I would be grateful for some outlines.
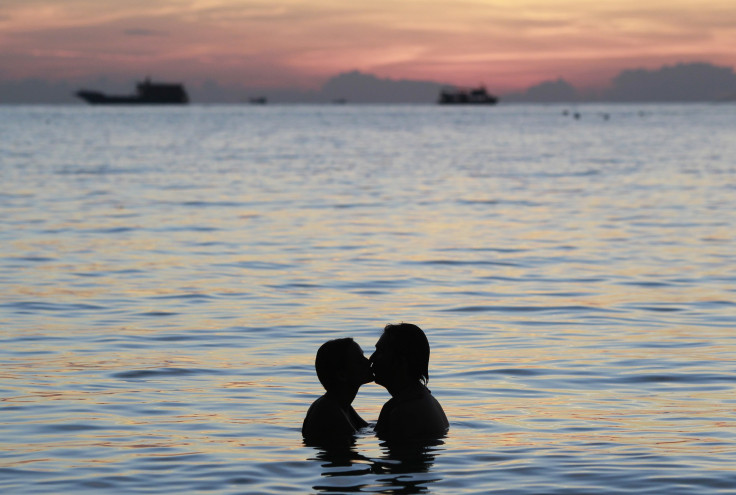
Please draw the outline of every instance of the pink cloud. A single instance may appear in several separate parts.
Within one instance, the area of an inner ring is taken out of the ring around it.
[[[126,2],[71,0],[61,3],[49,0],[6,0],[0,8],[0,61],[5,61],[5,78],[39,77],[50,78],[83,77],[87,74],[116,74],[134,77],[155,70],[169,76],[195,81],[210,79],[253,86],[292,86],[312,87],[337,72],[356,68],[386,77],[408,77],[469,84],[481,81],[506,87],[523,86],[560,76],[585,84],[599,84],[620,69],[644,62],[653,64],[683,60],[701,59],[736,66],[736,56],[727,50],[736,43],[736,12],[727,1],[715,0],[704,6],[682,0],[639,2],[622,0],[597,4],[579,0],[555,0],[520,3],[465,1],[390,2],[381,0],[344,2],[322,1],[229,1],[131,0]]]

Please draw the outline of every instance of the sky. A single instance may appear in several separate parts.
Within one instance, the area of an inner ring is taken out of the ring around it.
[[[34,78],[51,81],[81,81],[101,77],[128,81],[148,75],[156,79],[200,84],[206,81],[247,87],[317,89],[326,79],[344,71],[357,70],[386,78],[426,80],[463,85],[484,84],[498,91],[521,89],[537,83],[562,77],[580,87],[602,87],[622,69],[659,67],[680,62],[702,61],[730,67],[736,66],[736,2],[729,0],[235,0],[1,0],[0,5],[0,82]]]

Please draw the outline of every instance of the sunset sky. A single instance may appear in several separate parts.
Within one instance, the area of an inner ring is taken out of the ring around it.
[[[704,61],[731,67],[736,66],[736,3],[731,0],[364,0],[4,0],[0,4],[0,80],[38,79],[74,81],[103,76],[127,80],[145,75],[160,79],[201,83],[209,79],[228,86],[316,88],[332,75],[354,69],[384,77],[418,79],[461,84],[486,84],[497,90],[517,89],[561,76],[581,87],[603,85],[621,69],[640,67],[653,68],[678,62]]]

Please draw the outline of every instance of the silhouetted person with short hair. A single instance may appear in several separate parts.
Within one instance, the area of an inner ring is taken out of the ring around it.
[[[327,392],[312,403],[307,413],[302,426],[302,434],[306,442],[314,444],[350,441],[358,430],[368,425],[358,414],[351,405],[361,385],[373,381],[373,377],[369,362],[359,345],[351,338],[343,338],[325,342],[318,350],[315,361],[315,366],[318,378]]]
[[[376,383],[385,387],[392,397],[382,408],[375,429],[379,438],[387,440],[431,439],[443,437],[449,429],[449,422],[440,404],[432,395],[427,386],[430,349],[426,335],[418,326],[406,323],[387,325],[375,348],[370,360]]]

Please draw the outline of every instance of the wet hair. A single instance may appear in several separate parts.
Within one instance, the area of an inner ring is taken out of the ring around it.
[[[413,324],[403,322],[399,324],[389,324],[384,327],[384,335],[388,337],[391,350],[395,355],[404,358],[408,365],[408,372],[412,378],[422,382],[426,385],[428,381],[428,367],[430,352],[430,348],[427,338],[422,329]]]
[[[345,367],[350,349],[355,343],[352,338],[341,338],[328,341],[321,345],[317,352],[315,360],[315,366],[318,378],[323,387],[328,391],[337,381],[338,373]]]

